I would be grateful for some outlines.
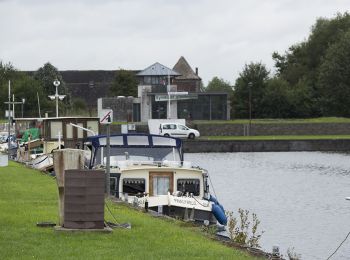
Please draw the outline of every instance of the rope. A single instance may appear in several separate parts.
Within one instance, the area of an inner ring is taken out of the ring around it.
[[[208,205],[201,204],[194,196],[193,197],[198,204],[204,207],[208,207],[209,206],[209,202],[208,201]]]
[[[345,241],[346,241],[350,234],[350,232],[349,232],[343,241],[342,241],[338,247],[327,259],[328,260],[335,254]]]
[[[213,190],[215,196],[218,201],[218,198],[215,191],[213,183],[212,183],[210,175],[208,171],[207,172],[211,186]]]
[[[117,220],[111,211],[108,205],[107,200],[106,202],[106,206],[111,216],[113,217],[117,224],[119,224]]]

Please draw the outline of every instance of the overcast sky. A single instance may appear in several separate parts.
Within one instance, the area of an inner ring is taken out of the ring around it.
[[[4,62],[12,62],[15,67],[21,70],[36,70],[48,61],[61,70],[122,69],[143,69],[156,62],[172,68],[180,57],[184,56],[193,68],[198,67],[205,84],[215,76],[222,78],[233,83],[247,62],[261,62],[273,71],[272,51],[283,53],[292,45],[306,39],[310,32],[311,27],[319,17],[333,18],[338,11],[342,13],[350,9],[349,0],[201,0],[61,0],[57,1],[43,0],[23,0],[14,1],[0,0],[0,59]]]

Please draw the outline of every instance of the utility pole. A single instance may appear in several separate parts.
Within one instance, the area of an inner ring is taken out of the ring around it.
[[[10,162],[10,137],[11,125],[10,127],[11,121],[10,113],[11,111],[11,83],[9,79],[8,86],[8,159]]]
[[[11,82],[9,79],[8,86],[8,102],[5,102],[5,104],[8,104],[8,160],[12,159],[11,158],[10,152],[11,144],[11,137],[10,139],[11,131],[11,104],[13,105],[13,109],[14,111],[14,105],[17,104],[22,104],[22,102],[15,102],[14,99],[14,94],[13,97],[13,101],[11,102]],[[14,116],[14,112],[13,110],[12,112],[12,116]]]
[[[167,118],[170,119],[171,117],[171,106],[170,93],[171,89],[170,82],[170,75],[168,70],[168,83],[167,87],[168,95],[168,114]]]

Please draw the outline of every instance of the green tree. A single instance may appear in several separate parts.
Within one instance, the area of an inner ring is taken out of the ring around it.
[[[38,111],[38,104],[37,95],[40,99],[41,107],[42,111],[49,110],[53,111],[54,103],[47,101],[47,95],[43,91],[40,82],[36,80],[31,76],[23,72],[17,71],[11,63],[5,64],[0,61],[0,92],[5,94],[0,96],[0,102],[3,104],[8,98],[8,80],[11,80],[11,96],[14,95],[16,101],[20,102],[25,98],[25,102],[23,106],[23,115],[26,117],[35,117],[39,116]],[[22,117],[22,105],[15,105],[15,117]],[[3,117],[4,112],[7,107],[5,106],[1,106],[0,112]]]
[[[310,36],[303,42],[291,46],[285,54],[281,55],[275,52],[272,56],[275,62],[275,66],[277,71],[277,76],[287,81],[292,89],[297,94],[291,94],[292,98],[296,101],[298,105],[294,105],[295,111],[294,115],[301,115],[311,117],[324,115],[347,114],[346,110],[341,113],[340,109],[341,101],[338,105],[338,108],[331,108],[330,104],[336,104],[335,100],[331,101],[335,93],[331,93],[331,97],[326,95],[330,94],[325,90],[325,82],[321,83],[325,76],[326,66],[323,61],[327,55],[328,63],[330,58],[328,54],[333,45],[337,45],[339,49],[345,47],[339,43],[350,29],[350,14],[346,12],[343,14],[338,14],[333,19],[319,18],[311,30]],[[343,77],[340,75],[346,73],[341,69],[333,70],[334,77]],[[305,111],[300,111],[301,108],[306,109]],[[305,94],[300,92],[305,90]]]
[[[23,117],[38,117],[39,115],[38,100],[37,98],[39,95],[41,111],[47,111],[49,110],[54,111],[54,104],[48,100],[46,95],[43,90],[39,82],[32,77],[22,72],[19,72],[17,78],[13,82],[13,92],[17,101],[21,101],[24,97],[25,101],[23,108]],[[22,111],[22,105],[17,105],[15,108],[16,117],[21,117]]]
[[[110,94],[116,96],[134,96],[134,98],[137,94],[137,81],[135,75],[133,71],[125,70],[121,69],[116,72],[114,80],[110,89]]]
[[[330,46],[340,40],[346,31],[348,31],[350,27],[350,15],[346,12],[343,14],[338,14],[334,19],[319,18],[311,29],[310,35],[306,41],[291,46],[285,54],[281,55],[276,52],[274,52],[272,56],[275,62],[275,66],[279,75],[293,85],[297,83],[301,78],[306,77],[314,82],[318,77],[318,69],[321,64],[322,59]]]
[[[75,98],[73,99],[72,100],[72,108],[75,113],[80,115],[82,116],[86,116],[88,111],[87,105],[84,99],[80,98]]]
[[[48,95],[53,95],[55,92],[55,87],[53,83],[56,79],[60,81],[59,91],[58,89],[59,94],[67,94],[67,92],[65,84],[62,77],[57,68],[52,65],[51,63],[47,62],[34,73],[34,78],[39,81],[42,87],[45,94]]]
[[[229,82],[228,82],[221,78],[216,77],[212,77],[214,78],[210,81],[205,89],[206,92],[221,92],[219,91],[227,92],[229,95],[231,97],[233,93],[232,87]]]
[[[273,78],[266,82],[266,86],[264,90],[263,97],[261,103],[261,113],[263,117],[272,118],[281,118],[290,117],[291,115],[290,113],[291,107],[289,95],[289,86],[288,82],[282,79],[277,78]]]
[[[251,102],[252,112],[252,118],[259,118],[263,117],[262,109],[264,90],[266,86],[267,81],[269,78],[269,71],[267,70],[265,65],[259,62],[260,63],[254,63],[246,64],[243,70],[239,75],[235,83],[234,88],[234,94],[231,103],[232,104],[233,116],[239,118],[249,118],[249,101]],[[248,99],[251,93],[251,100]]]
[[[349,117],[350,115],[349,105],[350,101],[350,30],[347,31],[339,41],[330,46],[324,58],[320,68],[319,81],[319,86],[322,97],[321,103],[322,102],[325,116],[344,116]]]
[[[290,88],[288,92],[288,97],[289,103],[291,107],[289,117],[294,118],[305,118],[309,117],[313,115],[319,114],[319,110],[315,111],[315,109],[319,109],[315,104],[317,103],[313,99],[313,90],[312,86],[308,81],[304,80],[300,80],[297,84]]]
[[[275,62],[275,66],[277,71],[277,75],[281,78],[285,80],[292,85],[296,84],[308,72],[306,58],[306,43],[302,43],[291,46],[284,56],[279,54],[275,52],[271,55]]]
[[[34,73],[34,79],[38,81],[42,89],[43,94],[45,97],[43,101],[47,101],[49,95],[55,95],[56,88],[53,84],[54,80],[59,80],[60,84],[58,88],[58,93],[61,95],[67,95],[63,101],[60,101],[59,108],[59,114],[61,115],[67,113],[67,109],[71,108],[70,100],[70,96],[67,90],[66,85],[62,77],[57,68],[52,65],[51,63],[47,62]],[[43,112],[49,112],[54,113],[55,109],[52,110],[51,104],[47,103],[48,107],[44,106]]]

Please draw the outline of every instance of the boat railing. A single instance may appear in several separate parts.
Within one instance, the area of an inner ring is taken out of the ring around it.
[[[129,159],[127,160],[111,160],[111,167],[127,168],[127,167],[140,165],[154,165],[159,167],[163,166],[168,167],[176,167],[191,168],[192,166],[191,162],[187,161],[183,161],[181,164],[181,161],[172,161],[168,160],[158,161],[138,160],[133,159]]]

